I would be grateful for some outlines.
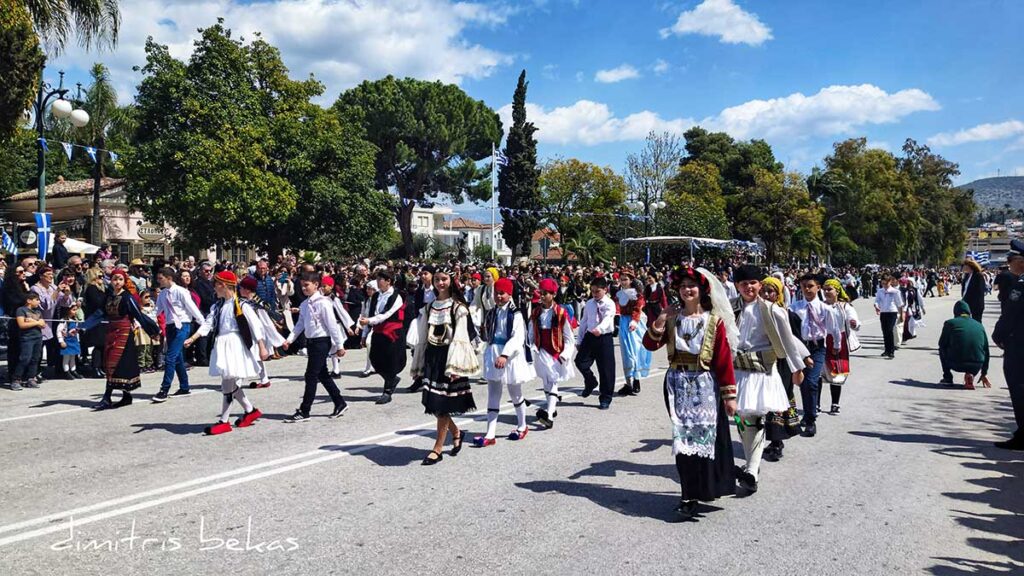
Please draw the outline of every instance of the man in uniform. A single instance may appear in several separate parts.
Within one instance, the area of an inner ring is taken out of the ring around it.
[[[1004,376],[1008,386],[1013,407],[1017,428],[1011,440],[994,443],[996,447],[1014,450],[1024,450],[1024,240],[1013,239],[1007,257],[1010,272],[1018,276],[1018,280],[1009,287],[1006,304],[996,324],[992,337],[993,342],[1004,351],[1003,362]]]

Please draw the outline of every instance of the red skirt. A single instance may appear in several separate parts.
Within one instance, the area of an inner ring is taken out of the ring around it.
[[[108,321],[104,349],[104,367],[107,377],[107,385],[114,389],[129,390],[135,390],[141,385],[138,355],[131,318],[125,318]]]
[[[834,339],[830,334],[826,340],[826,363],[825,367],[830,375],[835,376],[847,376],[850,372],[850,361],[847,338],[844,333],[842,340],[840,349],[837,354],[834,349]]]

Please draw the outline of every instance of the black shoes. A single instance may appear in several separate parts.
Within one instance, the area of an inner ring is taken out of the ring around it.
[[[417,392],[425,386],[425,382],[421,379],[417,379],[406,389],[408,393],[413,393]]]
[[[428,466],[436,464],[444,459],[443,458],[442,454],[436,451],[431,451],[425,459],[420,463],[425,466]],[[436,456],[436,458],[431,458],[432,454]]]
[[[93,410],[100,411],[110,409],[114,407],[112,403],[108,400],[104,399],[99,403],[93,406]]]
[[[804,427],[803,433],[801,435],[805,437],[814,437],[816,434],[816,424],[812,423],[808,423]]]
[[[165,402],[168,398],[168,392],[164,390],[160,390],[157,394],[152,397],[152,402],[156,403],[160,403]]]
[[[349,408],[348,404],[344,400],[340,403],[335,405],[334,409],[328,417],[332,419],[335,419],[343,415]]]
[[[171,393],[171,397],[176,397],[187,396],[191,395],[191,391],[189,390],[178,389],[177,391],[172,394]]]
[[[113,405],[113,408],[119,408],[131,405],[133,402],[133,397],[129,395],[125,394],[118,402]]]
[[[693,520],[697,515],[697,500],[681,500],[679,505],[675,510],[682,520]]]
[[[375,404],[379,405],[383,405],[392,402],[392,395],[389,393],[384,393],[376,399]]]
[[[465,431],[460,429],[458,436],[453,438],[453,446],[449,453],[452,456],[457,456],[461,450],[463,446],[463,440],[465,436]]]
[[[745,490],[749,494],[753,494],[757,492],[758,487],[756,478],[749,472],[741,468],[737,467],[736,471],[736,475],[739,486]]]
[[[640,380],[636,378],[633,382],[632,387],[632,391],[634,395],[636,395],[640,393]]]
[[[780,442],[772,442],[765,450],[763,456],[764,460],[772,462],[778,462],[783,456],[784,445]]]
[[[585,383],[583,391],[580,395],[582,398],[586,398],[590,396],[597,387],[596,384]]]
[[[834,415],[838,415],[840,412],[840,406],[837,404],[832,404],[830,408],[829,414]]]
[[[610,407],[610,401],[601,401],[599,404],[599,409],[602,410],[608,410]]]
[[[997,442],[993,443],[995,447],[1008,450],[1020,451],[1024,451],[1024,435],[1016,435],[1009,440]]]
[[[547,411],[543,409],[538,409],[536,417],[536,423],[542,427],[546,429],[553,429],[553,420]]]
[[[303,414],[300,410],[296,410],[296,412],[290,417],[284,420],[285,423],[301,423],[310,421],[309,415]]]
[[[634,389],[632,385],[627,381],[618,392],[618,395],[623,396],[630,396],[634,394]]]

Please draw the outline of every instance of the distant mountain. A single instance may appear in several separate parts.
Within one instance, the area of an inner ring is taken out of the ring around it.
[[[984,178],[959,186],[962,189],[973,189],[975,201],[983,211],[989,209],[1002,209],[1008,204],[1012,210],[1024,209],[1024,176],[1000,177]]]

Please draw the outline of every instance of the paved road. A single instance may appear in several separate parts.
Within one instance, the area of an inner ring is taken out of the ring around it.
[[[891,361],[880,359],[879,325],[866,302],[856,304],[867,324],[839,415],[820,418],[818,437],[789,441],[783,462],[763,464],[761,490],[750,498],[724,498],[698,523],[674,523],[678,491],[660,389],[665,357],[661,352],[639,398],[616,399],[610,412],[598,412],[595,399],[566,398],[555,430],[532,432],[524,441],[480,449],[469,447],[432,468],[418,465],[430,446],[431,418],[423,415],[418,395],[398,395],[389,406],[374,406],[380,378],[359,379],[363,354],[347,355],[343,388],[354,407],[340,420],[328,420],[329,402],[322,397],[309,424],[287,425],[280,421],[298,406],[303,359],[291,358],[269,364],[274,375],[289,378],[251,395],[267,416],[255,427],[214,438],[200,434],[221,405],[214,380],[193,369],[194,396],[156,405],[145,402],[99,414],[87,410],[102,389],[98,381],[50,382],[38,391],[0,391],[0,462],[0,573],[5,574],[377,574],[628,574],[1007,574],[1024,572],[1021,484],[1024,456],[991,448],[991,440],[1005,435],[1012,419],[998,351],[992,365],[994,388],[972,392],[940,387],[936,341],[953,299],[928,299],[927,328]],[[482,433],[482,414],[464,419],[468,431]],[[511,406],[507,402],[499,434],[512,430]],[[157,390],[157,376],[144,378],[143,399]],[[476,387],[477,405],[485,406],[486,388]]]

